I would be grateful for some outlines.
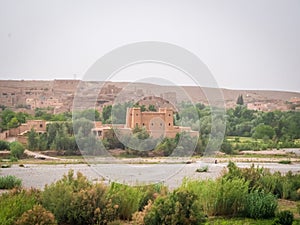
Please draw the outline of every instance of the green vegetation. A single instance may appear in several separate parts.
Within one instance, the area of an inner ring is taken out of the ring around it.
[[[257,189],[255,190],[250,192],[246,197],[244,212],[244,215],[249,218],[260,219],[262,219],[273,218],[275,214],[275,211],[277,207],[277,201],[275,196],[270,193],[266,193]]]
[[[243,104],[243,97],[241,94],[238,99],[238,104],[236,108],[227,110],[224,117],[215,112],[212,118],[212,111],[218,112],[218,109],[212,109],[200,103],[193,105],[189,103],[185,102],[178,104],[179,113],[174,114],[174,125],[191,127],[195,131],[199,131],[200,136],[198,140],[191,140],[186,139],[185,143],[180,144],[178,137],[174,138],[167,138],[155,140],[152,138],[148,138],[149,134],[142,128],[134,132],[133,138],[125,137],[121,140],[118,140],[117,135],[118,129],[114,129],[103,141],[103,146],[91,133],[91,128],[94,126],[93,121],[102,121],[102,123],[124,124],[126,119],[126,112],[128,107],[140,107],[142,111],[155,111],[156,107],[150,104],[148,108],[143,105],[139,105],[129,102],[104,107],[101,114],[97,110],[91,109],[69,113],[65,113],[54,115],[47,109],[36,109],[34,117],[25,113],[16,113],[7,108],[0,112],[0,129],[4,130],[16,127],[30,119],[42,119],[54,122],[47,125],[47,133],[43,134],[38,134],[32,130],[27,134],[29,142],[27,147],[32,150],[59,150],[67,151],[67,155],[74,155],[79,153],[78,149],[84,149],[86,154],[90,154],[94,155],[102,153],[104,148],[109,149],[120,148],[126,150],[123,155],[130,155],[149,156],[144,152],[133,150],[136,149],[153,149],[150,155],[167,156],[171,155],[174,150],[178,150],[177,155],[182,155],[182,152],[193,150],[195,155],[202,155],[207,147],[209,140],[212,145],[209,147],[214,148],[214,139],[223,139],[223,135],[220,131],[222,126],[226,121],[226,128],[225,137],[220,150],[227,154],[233,154],[243,150],[258,150],[288,148],[293,148],[300,147],[300,131],[298,128],[300,125],[300,112],[294,111],[283,112],[279,111],[269,112],[261,112],[247,109]],[[7,148],[6,143],[0,141],[0,151]],[[139,146],[139,140],[144,140],[142,146]],[[211,125],[213,120],[214,126]]]
[[[11,189],[17,187],[21,187],[22,181],[16,177],[11,175],[6,175],[8,176],[0,177],[0,189]]]
[[[284,164],[291,164],[291,160],[282,160],[277,163]]]
[[[39,191],[31,189],[27,190],[13,189],[11,192],[5,193],[0,196],[0,224],[5,225],[12,225],[21,217],[23,213],[33,208],[34,205],[37,204],[39,196]]]
[[[29,116],[28,114],[20,112],[17,113],[7,108],[0,112],[0,130],[6,130],[12,128],[18,127],[21,123],[24,123]]]
[[[276,216],[275,221],[274,219],[273,225],[292,225],[294,220],[294,216],[292,212],[288,210],[286,210],[279,212]]]
[[[208,172],[208,166],[204,166],[202,167],[201,167],[197,169],[196,168],[196,172]]]
[[[151,208],[147,213],[144,218],[144,224],[154,225],[163,224],[169,225],[176,224],[191,224],[193,225],[200,224],[206,220],[203,211],[198,203],[197,198],[195,194],[185,190],[175,190],[166,196],[158,197],[155,201]]]
[[[10,149],[9,146],[9,142],[1,140],[0,141],[0,151],[3,150],[9,150]]]
[[[237,100],[236,104],[239,105],[244,105],[243,95],[239,95],[237,99]]]
[[[293,209],[278,209],[278,197],[282,198],[279,191],[284,189],[284,193],[293,193],[295,189],[299,188],[299,175],[288,174],[284,176],[277,173],[271,174],[268,170],[261,168],[237,168],[235,164],[229,163],[227,172],[221,177],[215,180],[197,180],[185,179],[180,187],[172,191],[168,191],[166,187],[159,184],[133,187],[116,183],[105,185],[101,183],[92,183],[78,171],[77,176],[71,171],[60,180],[50,185],[45,187],[43,191],[14,189],[10,192],[0,195],[0,224],[8,225],[13,224],[29,224],[33,221],[45,224],[62,224],[66,225],[77,224],[135,224],[139,225],[156,224],[267,224],[292,224],[299,216],[295,217],[296,202]]]
[[[9,146],[11,154],[11,157],[13,157],[17,159],[20,159],[23,155],[25,149],[23,145],[19,142],[16,141],[12,142],[11,142]]]

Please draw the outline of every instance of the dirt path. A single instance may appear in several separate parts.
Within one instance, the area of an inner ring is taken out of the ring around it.
[[[56,160],[61,161],[59,160],[64,160],[66,159],[56,158],[58,157],[53,157],[38,153],[34,152],[31,151],[26,149],[24,152],[24,154],[28,156],[28,157],[32,157],[36,159],[47,160]]]

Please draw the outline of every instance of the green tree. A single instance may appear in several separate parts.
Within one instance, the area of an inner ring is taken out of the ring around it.
[[[74,133],[77,135],[79,132],[80,131],[82,132],[83,136],[88,136],[91,132],[91,130],[94,126],[93,122],[84,118],[76,120],[73,123]]]
[[[141,110],[141,112],[143,112],[147,110],[145,105],[141,105],[143,106],[140,106]]]
[[[243,95],[239,95],[237,99],[237,100],[236,104],[239,105],[244,105]]]
[[[17,118],[15,117],[13,117],[8,124],[9,129],[10,128],[14,128],[18,127],[20,123],[19,122]]]
[[[73,119],[79,119],[83,118],[93,121],[99,121],[100,119],[100,114],[98,110],[94,109],[86,109],[88,110],[77,111],[73,113]]]
[[[27,146],[28,144],[28,149],[31,150],[37,150],[38,143],[37,140],[38,142],[37,137],[38,135],[33,128],[28,132],[28,140],[27,138],[28,143]]]
[[[227,154],[232,154],[233,152],[233,150],[230,142],[227,141],[225,137],[221,146],[221,151]]]
[[[2,140],[0,140],[0,150],[9,150],[9,142]]]
[[[253,138],[260,139],[267,137],[267,138],[272,139],[275,134],[275,132],[273,128],[271,126],[263,124],[261,124],[257,126],[254,129],[253,136],[252,134]]]
[[[15,118],[15,114],[12,110],[8,109],[5,109],[5,110],[1,112],[1,127],[4,131],[5,130],[9,129],[8,124],[12,119],[14,116]]]
[[[19,159],[22,157],[25,149],[23,145],[19,142],[15,141],[10,143],[10,148],[11,156],[16,158]]]
[[[112,106],[113,105],[108,105],[110,106],[105,106],[102,111],[102,119],[103,123],[109,123],[111,122]]]
[[[150,104],[148,107],[148,111],[153,111],[153,112],[157,111],[154,105]]]

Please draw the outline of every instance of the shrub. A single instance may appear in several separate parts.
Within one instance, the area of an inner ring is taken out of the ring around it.
[[[22,182],[21,179],[20,179],[16,177],[11,175],[6,175],[8,176],[0,177],[0,189],[11,189],[17,187],[21,187]]]
[[[42,205],[48,210],[52,212],[59,223],[75,224],[79,225],[84,224],[105,224],[116,219],[116,208],[110,199],[106,199],[106,193],[107,191],[105,186],[101,184],[92,185],[79,171],[77,174],[77,178],[74,177],[74,173],[71,169],[68,174],[64,176],[62,179],[46,187],[42,195]]]
[[[113,204],[117,207],[117,214],[120,220],[121,219],[126,220],[130,220],[131,218],[133,213],[137,211],[141,208],[143,208],[143,206],[141,206],[141,202],[145,202],[143,200],[145,192],[141,191],[139,187],[132,187],[127,185],[116,183],[112,183],[109,189],[107,198],[111,199]]]
[[[102,184],[97,184],[90,187],[83,189],[78,192],[74,193],[71,201],[70,208],[68,212],[68,221],[72,224],[80,225],[91,224],[101,224],[101,223],[105,224],[110,221],[114,220],[116,217],[116,208],[112,205],[111,201],[106,201],[105,196],[106,191],[106,187]]]
[[[244,213],[246,217],[257,219],[264,219],[271,218],[275,216],[275,211],[277,207],[277,201],[275,197],[275,196],[270,193],[266,193],[262,191],[255,190],[250,192],[246,199],[245,209]]]
[[[19,142],[15,141],[11,143],[10,144],[9,148],[10,147],[11,156],[16,158],[19,159],[22,157],[25,149],[23,145]]]
[[[150,200],[149,200],[147,205],[146,205],[142,211],[135,212],[132,217],[133,223],[135,225],[143,225],[145,224],[144,221],[145,216],[148,214],[153,204],[154,203]]]
[[[203,166],[203,167],[196,169],[196,172],[208,172],[208,166]]]
[[[282,160],[277,163],[281,164],[291,164],[291,160]]]
[[[2,140],[0,140],[0,150],[9,150],[9,142]]]
[[[250,168],[238,168],[235,163],[231,162],[230,161],[227,167],[228,167],[228,173],[224,175],[224,178],[229,179],[240,178],[244,179],[249,182],[249,190],[253,189],[254,188],[258,188],[260,179],[266,175],[270,174],[269,170],[259,167],[255,167],[253,163]]]
[[[274,219],[273,225],[292,225],[294,220],[294,216],[292,212],[288,210],[286,210],[279,212],[276,216],[275,221]]]
[[[139,211],[143,210],[146,205],[148,204],[149,200],[154,201],[158,196],[162,196],[166,195],[168,191],[166,186],[163,185],[158,183],[159,184],[147,185],[134,187],[139,189],[139,191],[143,193],[139,206]]]
[[[176,190],[169,194],[170,195],[158,197],[149,211],[144,218],[144,223],[147,225],[158,225],[163,224],[167,225],[180,224],[200,224],[205,221],[205,217],[202,210],[199,206],[196,195],[192,193],[185,190]]]
[[[57,223],[54,216],[51,212],[48,211],[40,205],[36,205],[32,207],[34,208],[23,213],[21,217],[19,218],[15,224],[18,225],[30,225],[34,224],[49,225],[57,225]]]
[[[236,215],[244,209],[245,201],[248,195],[248,188],[249,184],[247,181],[246,183],[244,179],[238,178],[236,178],[231,180],[221,179],[217,181],[218,189],[215,208],[215,215],[223,215],[234,216]]]
[[[235,178],[231,180],[227,179],[223,179],[200,181],[184,180],[181,189],[189,191],[195,194],[199,199],[199,203],[203,209],[205,213],[212,216],[221,215],[228,215],[233,216],[237,214],[243,210],[246,197],[248,194],[248,183],[243,179]]]
[[[62,179],[48,186],[46,185],[43,193],[42,194],[42,205],[48,210],[52,212],[59,223],[64,222],[68,222],[68,215],[71,209],[70,206],[71,206],[72,198],[74,193],[79,191],[84,188],[91,186],[91,185],[87,180],[81,173],[77,172],[77,179],[74,178],[74,173],[71,169],[68,174],[69,175],[64,175]]]
[[[28,190],[14,189],[8,193],[5,193],[0,196],[0,224],[3,225],[12,225],[22,214],[28,210],[32,209],[35,204],[37,203],[39,195],[39,192],[33,189]]]

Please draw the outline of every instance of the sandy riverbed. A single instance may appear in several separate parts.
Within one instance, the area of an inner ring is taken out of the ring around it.
[[[227,165],[227,162],[215,164],[207,160],[205,161],[196,161],[190,164],[119,164],[99,164],[95,165],[81,164],[60,164],[56,165],[38,164],[25,164],[24,167],[19,167],[17,164],[12,166],[11,168],[1,169],[0,176],[13,175],[23,180],[23,187],[28,187],[43,188],[46,184],[50,184],[58,180],[71,169],[76,172],[79,171],[85,175],[90,181],[102,181],[107,182],[114,181],[131,184],[144,184],[158,182],[162,182],[171,188],[175,188],[181,184],[183,178],[186,177],[201,179],[214,179],[221,176]],[[270,169],[272,172],[277,171],[284,173],[291,171],[295,173],[300,173],[300,163],[294,163],[289,165],[285,165],[276,163],[268,163],[258,162],[254,164]],[[202,173],[195,172],[196,169],[204,166],[208,166],[208,172]],[[240,167],[250,167],[252,163],[243,162],[239,162],[236,164]]]

